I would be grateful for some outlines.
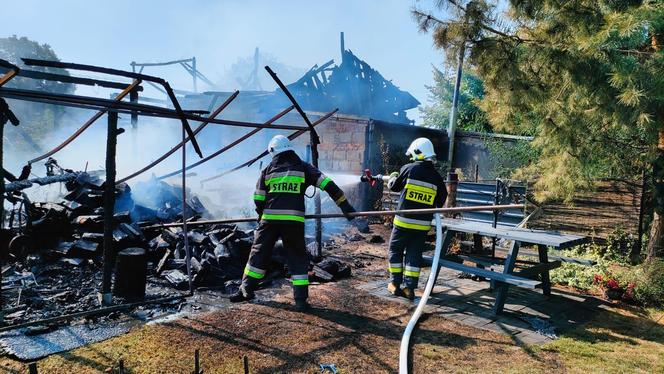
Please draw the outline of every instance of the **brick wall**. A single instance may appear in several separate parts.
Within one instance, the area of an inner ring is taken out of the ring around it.
[[[330,118],[316,127],[321,140],[319,147],[319,169],[325,173],[331,175],[342,188],[353,205],[359,207],[362,202],[362,192],[359,183],[348,184],[347,181],[350,175],[357,176],[357,181],[364,170],[364,159],[366,143],[366,130],[369,120],[360,118],[338,115]],[[309,144],[309,138],[306,134],[299,137],[295,142],[298,148],[302,148]],[[290,115],[283,123],[301,124],[297,117]],[[319,114],[308,113],[312,122],[321,117]],[[341,179],[341,175],[349,176]]]
[[[366,127],[368,123],[367,119],[356,118],[339,115],[330,118],[316,127],[321,140],[319,147],[319,168],[325,172],[333,174],[360,174],[363,169],[364,162],[365,140]],[[303,135],[295,141],[301,147],[309,143],[309,136]],[[310,114],[310,118],[312,122],[319,118],[320,115]],[[290,116],[288,123],[301,123]]]
[[[320,167],[331,172],[354,174],[360,174],[363,168],[365,144],[366,122],[339,117],[331,119],[320,125],[319,134],[321,138],[321,143],[319,147],[320,157]]]

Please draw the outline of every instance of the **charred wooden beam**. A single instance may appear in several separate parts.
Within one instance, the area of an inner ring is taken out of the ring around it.
[[[22,59],[26,65],[30,65],[69,69],[94,72],[105,74],[129,77],[134,79],[154,82],[162,86],[166,92],[174,107],[176,113],[189,137],[191,138],[191,143],[198,155],[202,158],[202,152],[196,140],[192,130],[188,123],[187,118],[180,105],[169,83],[164,79],[148,75],[114,69],[82,64],[31,59]]]
[[[113,241],[113,219],[115,203],[116,154],[118,130],[118,116],[117,112],[109,112],[108,117],[106,155],[106,177],[104,185],[104,213],[103,264],[102,287],[100,298],[103,305],[110,305],[112,301],[111,286],[111,279],[114,266]]]
[[[26,65],[66,69],[79,70],[111,75],[121,76],[134,79],[149,81],[161,84],[167,82],[162,78],[139,73],[125,71],[117,69],[108,68],[90,65],[57,61],[43,60],[25,58],[21,58]]]
[[[4,99],[0,98],[0,230],[3,230],[4,220],[4,197],[5,193],[3,156],[4,156],[4,126],[9,120],[14,126],[18,126],[20,122],[8,106]],[[9,73],[0,78],[0,87],[15,77],[20,70],[18,67],[4,60],[0,60],[0,65],[11,69]],[[4,324],[3,298],[0,291],[0,324]],[[0,271],[0,285],[2,282],[2,275]],[[2,268],[2,261],[0,255],[0,268]]]
[[[31,187],[35,184],[42,186],[60,182],[67,182],[76,179],[82,172],[73,172],[71,173],[64,173],[60,175],[53,176],[41,177],[25,180],[19,180],[5,184],[4,183],[4,188],[5,192],[13,192],[23,190]]]
[[[252,165],[254,163],[264,157],[269,153],[265,151],[260,154],[252,159],[238,166],[214,176],[203,180],[202,179],[201,183],[205,183],[214,180],[218,179],[224,176],[248,166]],[[314,127],[328,119],[338,111],[338,108],[333,111],[328,113],[319,119],[315,121],[312,125]],[[288,137],[290,141],[300,136],[308,131],[308,129],[302,129],[291,133]],[[276,124],[273,128],[277,128]]]
[[[194,168],[216,157],[244,141],[255,134],[263,128],[258,128],[251,131],[227,145],[218,150],[202,159],[186,167],[185,171]],[[284,116],[294,108],[293,105],[274,116],[264,123],[266,125],[270,125],[280,118]],[[158,177],[160,180],[174,176],[182,172],[182,170],[178,170]]]
[[[136,66],[140,67],[161,66],[173,65],[176,64],[188,62],[192,61],[191,57],[188,59],[183,59],[164,62],[150,63],[141,63],[133,62],[133,61],[129,64],[133,67],[137,67]]]
[[[93,97],[51,93],[30,90],[26,90],[7,88],[0,88],[0,97],[47,103],[57,105],[61,105],[79,108],[98,110],[103,109],[112,109],[117,112],[123,114],[131,114],[134,110],[140,115],[154,117],[175,119],[179,118],[177,113],[172,109],[139,103],[121,102]],[[287,125],[268,125],[243,121],[238,121],[222,119],[215,119],[198,116],[189,112],[183,111],[187,119],[197,121],[206,121],[213,124],[252,128],[267,128],[287,130],[300,130],[307,131],[309,129],[301,126]]]
[[[90,78],[85,78],[53,73],[49,73],[25,69],[21,69],[17,75],[21,77],[59,82],[102,87],[106,88],[121,89],[125,88],[128,84],[121,82],[116,82]],[[142,91],[143,87],[136,87],[137,91]]]
[[[68,138],[63,142],[46,153],[27,162],[30,164],[40,161],[49,157],[58,152],[72,142],[92,125],[92,124],[108,112],[105,108],[96,113]],[[124,86],[122,92],[113,100],[117,102],[121,101],[129,94],[139,87],[140,80],[136,80],[128,86]]]
[[[152,162],[148,165],[126,177],[123,178],[116,182],[117,184],[122,183],[139,175],[150,169],[158,164],[170,156],[178,150],[183,147],[185,143],[191,139],[188,136],[185,140],[179,143],[161,156]],[[236,91],[223,103],[211,114],[209,118],[214,119],[239,95],[239,91]],[[209,122],[207,121],[202,121],[200,125],[194,130],[194,135],[198,134],[198,133],[204,129]]]

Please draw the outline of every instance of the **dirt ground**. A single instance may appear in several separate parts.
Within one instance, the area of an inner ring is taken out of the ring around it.
[[[293,311],[289,286],[283,284],[274,296],[262,298],[258,302],[235,305],[215,312],[142,327],[122,336],[47,358],[38,363],[40,373],[82,373],[117,372],[117,362],[122,358],[128,373],[192,373],[194,350],[200,349],[201,365],[205,373],[241,373],[243,357],[247,355],[251,373],[320,373],[319,364],[335,364],[340,373],[397,373],[400,338],[412,311],[404,305],[383,300],[356,289],[353,285],[387,276],[385,269],[386,245],[358,241],[347,243],[332,252],[347,259],[353,264],[353,278],[339,282],[312,286],[310,299],[313,309],[307,315]],[[449,372],[506,372],[515,373],[574,372],[579,362],[569,358],[584,359],[574,356],[574,351],[566,352],[567,345],[555,346],[550,349],[518,345],[509,336],[469,327],[437,316],[424,316],[414,335],[412,350],[413,373]],[[648,339],[648,351],[655,354],[642,372],[657,371],[664,359],[661,334]],[[25,365],[4,357],[0,362],[0,368],[11,373],[27,372]],[[389,238],[385,227],[373,227],[374,232]],[[607,355],[619,347],[610,346],[603,350]]]

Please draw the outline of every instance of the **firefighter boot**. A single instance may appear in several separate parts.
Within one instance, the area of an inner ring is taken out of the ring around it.
[[[245,292],[241,287],[237,292],[233,294],[229,297],[229,301],[233,303],[248,301],[254,299],[255,295],[252,291],[251,293]]]
[[[403,296],[411,301],[413,301],[415,298],[415,294],[414,289],[410,288],[403,288],[402,291]]]
[[[296,299],[295,302],[295,310],[299,312],[306,312],[310,310],[310,306],[308,302],[306,300],[302,299]]]
[[[404,296],[403,291],[399,286],[392,282],[390,282],[387,287],[389,293],[393,295],[398,297],[402,297]]]

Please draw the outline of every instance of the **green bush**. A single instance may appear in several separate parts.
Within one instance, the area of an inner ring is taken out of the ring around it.
[[[664,260],[656,259],[634,267],[630,271],[623,273],[629,283],[634,284],[634,299],[639,303],[645,306],[660,306],[664,305]]]
[[[603,265],[587,266],[569,263],[562,263],[562,265],[558,268],[551,270],[550,275],[552,283],[566,285],[587,291],[593,287],[593,280],[595,275],[601,273],[606,269]]]

